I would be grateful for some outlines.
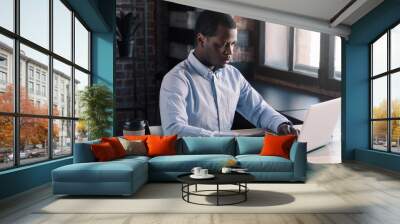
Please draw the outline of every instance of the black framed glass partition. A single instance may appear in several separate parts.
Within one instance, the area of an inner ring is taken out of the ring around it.
[[[90,58],[91,46],[90,39],[91,33],[87,26],[64,0],[1,0],[0,5],[0,144],[0,170],[8,169],[72,155],[76,124],[79,119],[79,113],[75,113],[79,97],[79,92],[83,86],[89,86],[91,78]],[[87,139],[85,127],[81,127],[80,137],[81,141]],[[83,79],[81,74],[85,74]]]
[[[370,44],[370,128],[371,138],[370,145],[370,149],[394,153],[400,153],[400,89],[398,88],[400,85],[400,24],[396,24],[381,35]]]

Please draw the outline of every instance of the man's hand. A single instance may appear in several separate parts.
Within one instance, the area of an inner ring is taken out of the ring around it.
[[[299,134],[299,130],[295,129],[290,123],[283,123],[279,125],[277,129],[278,135],[288,135],[290,134],[298,136]]]

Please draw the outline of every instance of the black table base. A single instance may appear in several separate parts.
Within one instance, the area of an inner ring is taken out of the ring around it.
[[[220,206],[227,205],[233,205],[241,203],[247,201],[247,193],[249,190],[247,186],[247,183],[244,183],[230,184],[233,185],[239,186],[237,190],[226,190],[220,189],[220,185],[227,185],[225,184],[215,184],[216,186],[216,190],[198,190],[197,185],[198,184],[194,184],[182,183],[182,189],[181,187],[182,195],[182,199],[187,202],[190,203],[200,205]],[[191,196],[216,197],[216,204],[209,204],[197,203],[190,200]],[[235,196],[240,196],[240,199],[231,203],[221,203],[221,197],[232,197]],[[214,192],[217,194],[204,194],[201,192]],[[195,191],[190,191],[190,186],[194,186],[193,185],[195,186]]]

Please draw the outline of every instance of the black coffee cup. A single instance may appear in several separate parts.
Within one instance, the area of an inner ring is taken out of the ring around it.
[[[150,132],[148,122],[147,120],[128,120],[124,122],[123,129],[124,133],[142,133],[142,132],[147,135],[151,133]]]

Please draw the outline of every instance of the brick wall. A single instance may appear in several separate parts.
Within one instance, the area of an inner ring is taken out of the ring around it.
[[[121,134],[123,122],[129,119],[147,119],[151,125],[160,125],[158,109],[158,85],[155,79],[156,72],[160,70],[157,61],[157,51],[158,39],[157,31],[158,27],[156,18],[159,7],[156,0],[117,0],[117,17],[122,12],[125,14],[131,13],[138,16],[138,20],[141,22],[134,36],[135,44],[134,43],[133,57],[122,57],[117,50],[116,67],[116,98],[117,134]],[[147,35],[145,35],[145,26],[144,21],[145,5],[147,1],[147,18]],[[147,63],[145,56],[145,51],[147,51]],[[147,50],[144,46],[147,39]],[[115,48],[118,49],[118,44]]]

